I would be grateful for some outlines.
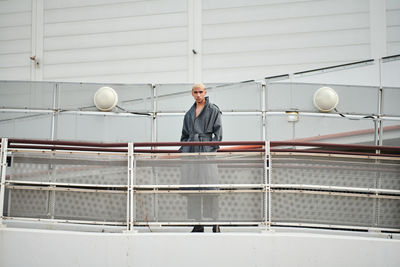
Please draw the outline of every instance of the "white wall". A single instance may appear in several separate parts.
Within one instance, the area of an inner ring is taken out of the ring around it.
[[[44,66],[43,80],[83,81],[97,82],[112,81],[136,82],[145,80],[155,82],[178,80],[187,81],[187,44],[188,40],[187,19],[187,0],[141,1],[120,2],[116,1],[58,1],[45,1],[44,10]]]
[[[299,71],[367,59],[377,55],[383,56],[400,53],[400,39],[399,2],[395,0],[357,0],[351,1],[313,0],[309,1],[291,0],[236,0],[232,1],[194,0],[150,0],[146,1],[88,0],[40,0],[4,1],[0,2],[0,80],[41,80],[124,83],[177,83],[198,81],[209,82],[228,82],[262,78],[266,76]],[[40,65],[38,67],[28,58],[35,55]]]
[[[327,232],[319,234],[301,233],[280,233],[276,232],[260,233],[222,233],[218,234],[208,233],[197,234],[183,233],[147,233],[129,234],[85,233],[77,232],[2,228],[0,232],[0,266],[7,266],[116,266],[289,266],[399,266],[400,262],[400,239],[387,239],[382,234],[378,237],[361,237],[345,235],[334,235]]]
[[[32,37],[31,32],[31,0],[22,0],[20,1],[0,1],[0,79],[25,80],[30,80],[30,69],[31,61],[29,58],[31,55],[31,41]]]
[[[389,55],[394,54],[399,54],[400,50],[400,1],[396,0],[387,0],[386,8],[387,30],[387,52]]]

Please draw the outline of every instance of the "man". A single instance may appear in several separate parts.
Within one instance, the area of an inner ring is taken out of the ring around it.
[[[192,86],[192,96],[196,101],[185,115],[182,129],[181,142],[194,141],[192,142],[211,141],[222,141],[222,133],[221,112],[217,106],[209,102],[206,89],[204,85],[200,83]],[[188,217],[196,220],[200,220],[204,217],[215,219],[218,213],[218,201],[217,196],[210,194],[188,194]],[[182,183],[187,184],[215,184],[218,174],[218,170],[216,164],[203,164],[198,163],[182,166]],[[182,146],[179,151],[186,153],[195,152],[215,152],[220,146]],[[192,232],[204,232],[204,226],[195,226]],[[213,225],[213,232],[220,232],[219,225]],[[190,188],[196,190],[201,188]],[[203,156],[201,159],[205,159]]]

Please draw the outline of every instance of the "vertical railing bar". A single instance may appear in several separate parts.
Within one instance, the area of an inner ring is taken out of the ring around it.
[[[130,188],[131,180],[131,171],[132,173],[131,163],[132,159],[131,154],[133,148],[133,144],[132,143],[128,143],[127,168],[127,194],[126,215],[126,219],[127,231],[131,230],[130,229],[130,211],[131,213],[130,206],[130,196],[131,186]]]
[[[7,162],[7,154],[8,138],[2,138],[1,141],[1,153],[0,158],[1,170],[0,189],[0,225],[2,225],[3,215],[4,200],[5,192],[5,181]]]
[[[154,217],[153,219],[157,221],[158,221],[159,216],[158,203],[158,194],[154,194],[154,204],[153,202],[154,207],[154,211],[153,215]],[[152,167],[152,172],[154,176],[155,180],[155,184],[158,185],[158,173],[156,168],[154,167]]]
[[[383,130],[381,116],[382,116],[383,104],[383,94],[382,75],[382,59],[380,58],[378,62],[379,66],[379,85],[378,104],[378,114],[377,118],[378,122],[378,130],[379,128],[378,135],[378,146],[382,146],[383,142],[382,138],[383,138],[382,134]],[[379,151],[378,149],[376,153],[380,153],[380,149]]]
[[[267,146],[268,162],[267,160],[268,168],[268,174],[267,178],[268,184],[268,228],[272,227],[271,226],[272,219],[272,215],[271,214],[272,210],[271,197],[272,199],[271,192],[271,160],[270,147],[270,143],[271,142],[267,141]]]
[[[56,111],[57,106],[56,101],[57,103],[57,97],[58,85],[56,82],[55,87],[53,87],[53,103],[52,108],[53,110],[51,124],[51,140],[54,140],[55,138],[55,124],[56,119],[55,118],[57,114],[57,109]]]
[[[378,104],[378,113],[376,125],[376,130],[375,135],[377,135],[376,137],[376,141],[375,145],[382,146],[383,142],[382,137],[383,139],[383,124],[381,119],[383,108],[383,95],[382,74],[382,59],[381,57],[378,61],[379,67],[379,83]],[[380,200],[375,198],[374,203],[375,207],[374,208],[374,216],[375,214],[374,223],[377,228],[379,224],[379,208]],[[375,187],[378,189],[380,186],[380,172],[378,169],[376,175]],[[380,160],[376,158],[375,163],[375,164],[379,164]],[[376,154],[380,154],[380,150],[376,150]]]
[[[264,210],[264,225],[267,225],[269,220],[268,219],[268,182],[267,178],[268,174],[268,167],[267,163],[268,151],[267,153],[268,147],[267,149],[268,144],[266,140],[265,139],[264,150],[264,169],[263,173],[264,177],[263,178],[263,182],[265,190],[264,195],[264,204],[263,202]]]
[[[262,94],[261,106],[262,122],[262,140],[266,140],[266,82],[264,81],[261,82]]]
[[[157,100],[157,90],[156,85],[152,84],[152,105],[153,109],[152,124],[152,142],[157,142],[158,138],[157,137]]]
[[[134,156],[134,147],[133,143],[130,143],[130,153],[129,151],[131,159],[130,164],[130,170],[131,168],[130,177],[130,186],[129,184],[130,190],[130,228],[131,232],[133,230],[134,220],[136,216],[135,215],[135,209],[134,192],[135,176],[135,172],[136,166]]]

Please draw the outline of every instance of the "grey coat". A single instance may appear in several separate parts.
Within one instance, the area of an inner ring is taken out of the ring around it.
[[[211,141],[222,141],[222,131],[221,112],[217,106],[209,102],[208,96],[205,99],[206,103],[199,115],[195,118],[196,106],[195,102],[190,109],[185,115],[182,129],[181,142],[194,141],[192,142]],[[212,163],[214,156],[199,156],[184,157],[181,159],[187,162],[182,164],[181,169],[181,184],[214,184],[218,183],[218,169],[217,164]],[[194,219],[198,221],[205,220],[217,220],[218,216],[218,196],[211,194],[187,194],[187,215],[189,219]],[[180,152],[188,153],[189,152],[215,152],[220,146],[181,146]],[[187,189],[198,190],[198,187],[186,188]]]
[[[192,141],[222,141],[222,131],[221,112],[217,106],[209,102],[209,98],[205,96],[205,105],[199,115],[195,118],[196,106],[195,102],[185,115],[182,129],[181,142]],[[181,147],[179,151],[184,153],[191,152],[215,152],[220,146],[185,146]]]

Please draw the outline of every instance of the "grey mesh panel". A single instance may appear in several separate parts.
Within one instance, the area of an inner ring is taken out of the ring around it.
[[[171,185],[170,189],[136,188],[134,195],[135,214],[134,221],[138,223],[155,222],[165,223],[172,222],[185,222],[189,224],[199,222],[237,222],[260,223],[264,221],[265,192],[259,192],[260,188],[252,185],[263,184],[264,174],[264,154],[216,153],[212,155],[197,155],[139,154],[135,155],[135,184],[160,186]],[[272,185],[280,184],[279,188],[273,187],[271,198],[271,214],[273,223],[298,223],[319,224],[334,228],[336,224],[352,227],[400,228],[400,201],[395,193],[373,195],[359,190],[369,188],[400,190],[400,160],[382,160],[348,157],[309,156],[293,155],[272,155],[270,180]],[[91,154],[84,155],[66,154],[30,153],[12,153],[12,166],[7,169],[7,180],[10,184],[6,191],[4,216],[15,217],[114,222],[125,222],[127,206],[127,156],[118,156]],[[196,193],[196,184],[217,184],[202,189],[217,190],[218,186],[235,185],[246,185],[246,193],[237,189],[220,189],[220,191]],[[71,183],[76,185],[56,185],[56,192],[46,185],[32,189],[36,185],[26,184],[29,188],[18,189],[19,184],[11,181]],[[340,189],[307,189],[300,186],[336,186]],[[194,188],[189,191],[184,187],[192,184]]]
[[[339,158],[301,156],[300,156],[274,156],[272,162],[272,183],[277,184],[295,184],[318,185],[363,188],[375,188],[400,190],[400,162],[369,159]]]
[[[375,219],[374,208],[374,199],[370,198],[327,195],[310,194],[275,192],[277,193],[272,193],[272,220],[280,222],[314,223],[323,224],[351,225],[366,226],[374,226]]]
[[[184,193],[176,194],[172,193],[164,194],[136,194],[136,222],[207,222],[218,221],[241,222],[245,221],[252,222],[260,222],[263,217],[263,193],[259,192],[251,193],[224,193],[219,195],[211,193]],[[188,203],[190,197],[198,198],[200,207],[199,212],[199,218],[192,218],[188,212]],[[207,207],[207,201],[212,201],[212,205]],[[214,211],[209,210],[214,208]]]
[[[118,156],[89,154],[85,155],[69,154],[53,154],[33,152],[29,153],[12,153],[12,166],[8,169],[9,181],[27,182],[24,189],[6,189],[7,205],[4,213],[12,217],[27,217],[34,218],[95,221],[120,222],[126,221],[126,209],[127,196],[126,189],[114,188],[114,186],[127,186],[127,160],[125,156]],[[57,192],[53,190],[47,185],[34,184],[38,182],[43,183],[61,183],[65,185],[56,185]],[[109,185],[109,187],[96,188],[96,185]],[[13,186],[18,188],[21,184],[16,182]],[[95,192],[95,189],[100,189],[104,192]],[[72,190],[82,190],[78,192]]]
[[[12,168],[10,168],[10,180],[44,182],[72,183],[83,184],[99,184],[122,185],[126,185],[127,181],[127,161],[125,157],[119,156],[115,156],[81,155],[57,154],[57,155],[38,153],[13,153],[12,164]]]
[[[126,193],[113,193],[110,190],[110,193],[75,192],[56,192],[55,197],[55,206],[54,215],[55,219],[81,220],[117,222],[122,222],[126,220],[126,209],[127,197]]]
[[[12,217],[20,217],[43,218],[49,218],[49,191],[30,190],[26,190],[6,189],[6,192],[8,207],[5,207],[5,215]]]
[[[211,165],[216,168],[217,172],[212,174],[216,175],[207,180],[200,181],[196,184],[204,183],[213,184],[259,184],[263,182],[263,156],[259,155],[233,155],[229,156],[216,154],[211,156],[161,156],[157,157],[143,156],[137,156],[136,159],[137,166],[136,171],[136,185],[144,184],[169,185],[187,184],[182,176],[186,169],[191,168],[200,171]],[[196,183],[192,181],[190,184]]]
[[[400,200],[398,199],[380,199],[379,202],[378,208],[379,212],[378,225],[381,227],[395,228],[399,229],[400,227]]]

